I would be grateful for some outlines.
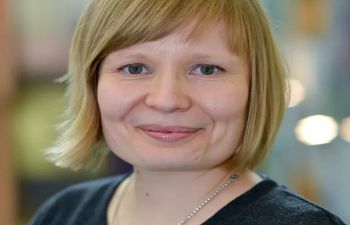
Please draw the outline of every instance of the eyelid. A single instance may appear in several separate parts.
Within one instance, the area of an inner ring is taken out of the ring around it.
[[[199,63],[201,64],[196,64],[190,67],[189,72],[190,74],[208,76],[212,76],[217,75],[222,72],[225,72],[226,70],[220,66],[214,64],[206,63]],[[118,73],[119,72],[125,73],[128,74],[132,74],[125,70],[125,69],[131,66],[142,66],[144,71],[145,70],[147,71],[143,72],[142,72],[138,74],[133,74],[134,76],[141,75],[150,74],[152,71],[146,64],[142,63],[130,63],[117,68]],[[205,66],[214,67],[217,71],[212,74],[207,75],[203,74],[200,72],[193,72],[203,66]]]
[[[141,66],[146,70],[148,71],[146,73],[134,74],[132,75],[148,74],[152,73],[151,72],[151,69],[146,65],[143,63],[129,63],[131,64],[127,64],[122,66],[117,69],[118,72],[125,72],[127,73],[128,72],[124,71],[127,67],[134,66]]]
[[[214,64],[210,64],[202,63],[201,64],[197,64],[190,68],[190,70],[191,72],[201,67],[202,66],[211,66],[217,69],[218,71],[217,73],[213,73],[212,75],[216,75],[221,72],[225,72],[226,70],[220,66]],[[211,76],[209,75],[204,75],[207,76]]]

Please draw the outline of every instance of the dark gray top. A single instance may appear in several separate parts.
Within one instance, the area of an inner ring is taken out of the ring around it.
[[[259,183],[246,193],[233,200],[221,209],[213,216],[206,221],[203,225],[345,225],[338,217],[326,210],[306,200],[270,179],[265,177],[263,181]],[[83,183],[71,186],[53,196],[43,204],[31,221],[29,225],[107,225],[107,220],[106,215],[108,204],[115,190],[119,184],[127,175],[122,175]]]

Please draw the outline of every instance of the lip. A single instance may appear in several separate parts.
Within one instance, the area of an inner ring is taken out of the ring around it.
[[[143,125],[138,127],[140,130],[148,136],[154,139],[165,142],[174,142],[182,140],[188,138],[196,133],[201,130],[201,128],[197,128],[178,126],[173,126],[153,125]]]

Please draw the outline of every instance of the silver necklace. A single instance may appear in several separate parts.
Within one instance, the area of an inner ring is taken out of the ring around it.
[[[186,218],[177,223],[177,225],[183,225],[187,223],[190,220],[203,208],[209,203],[220,193],[236,180],[238,177],[238,175],[233,175],[229,177],[229,178],[225,183],[216,190],[205,200],[196,207],[192,212],[188,214]],[[120,199],[117,204],[115,211],[116,212],[114,217],[117,221],[119,208],[120,207],[120,203],[125,194],[125,190],[127,187],[130,181],[128,180],[123,189],[121,194]]]
[[[222,186],[215,191],[205,200],[201,203],[190,213],[188,215],[186,218],[177,223],[177,225],[181,225],[185,224],[190,220],[204,207],[212,200],[221,192],[236,180],[239,177],[236,175],[232,175]]]

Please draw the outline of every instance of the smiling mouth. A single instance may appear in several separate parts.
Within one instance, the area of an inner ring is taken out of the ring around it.
[[[150,125],[146,125],[142,126],[137,127],[144,133],[148,136],[159,141],[166,142],[174,142],[182,140],[190,137],[197,133],[199,131],[203,129],[199,128],[193,128],[177,126],[170,126]]]

